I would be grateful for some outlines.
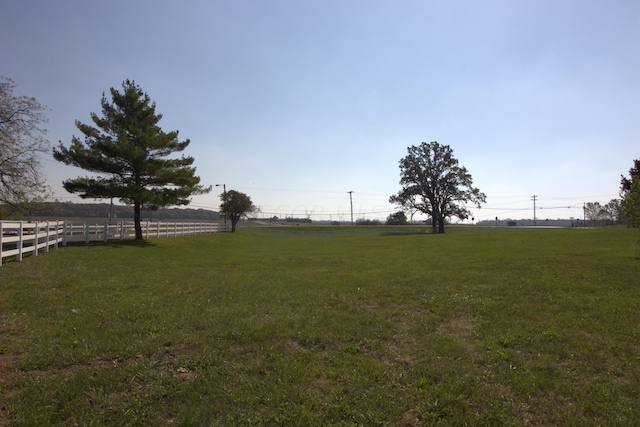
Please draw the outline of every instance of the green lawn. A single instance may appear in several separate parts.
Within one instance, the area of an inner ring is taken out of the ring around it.
[[[0,267],[0,425],[32,426],[169,425],[200,426],[273,425],[293,426],[542,425],[636,425],[640,423],[640,265],[637,231],[626,229],[465,230],[451,227],[445,235],[395,233],[399,228],[382,227],[356,234],[334,229],[308,228],[305,234],[266,229],[227,234],[151,239],[145,243],[123,242],[72,246]]]

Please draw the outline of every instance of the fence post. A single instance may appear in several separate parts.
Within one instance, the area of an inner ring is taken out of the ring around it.
[[[58,249],[59,245],[59,237],[60,239],[59,230],[60,232],[59,226],[59,222],[61,221],[56,220],[55,225],[55,239],[54,248],[57,249]]]
[[[107,243],[108,239],[109,225],[108,221],[105,221],[104,228],[104,243]]]
[[[33,243],[33,256],[37,258],[38,253],[39,235],[39,223],[35,221],[34,225],[35,225],[33,237],[34,238]]]
[[[2,256],[3,244],[3,223],[0,219],[0,267],[2,264],[2,260],[3,260]]]
[[[49,241],[50,243],[49,236],[49,221],[46,221],[45,230],[45,253],[48,253],[49,251]]]
[[[22,249],[23,243],[23,222],[19,220],[19,228],[18,237],[19,235],[18,244],[18,250],[17,261],[22,261],[22,257],[23,247]]]

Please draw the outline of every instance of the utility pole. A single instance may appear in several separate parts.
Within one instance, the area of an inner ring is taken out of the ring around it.
[[[353,191],[348,191],[350,197],[351,215],[351,224],[353,227],[353,210],[352,195]]]
[[[537,195],[533,195],[532,197],[534,209],[534,228],[536,225],[536,201],[538,197]]]

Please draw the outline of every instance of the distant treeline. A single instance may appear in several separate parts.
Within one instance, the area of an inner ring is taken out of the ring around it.
[[[605,226],[618,225],[618,223],[608,220],[592,220],[588,219],[586,222],[582,219],[576,218],[578,219],[538,219],[535,221],[532,219],[517,219],[481,220],[476,223],[476,225],[485,226],[496,226],[500,227],[511,226],[524,226],[522,227],[539,226],[566,227],[586,227]]]
[[[269,222],[272,223],[276,223],[280,222],[287,223],[312,223],[312,220],[309,218],[299,218],[291,217],[279,218],[278,216],[274,216],[270,218],[269,217]]]
[[[8,207],[4,206],[0,206],[0,212],[5,213],[4,217],[19,219],[31,219],[35,220],[39,217],[56,218],[108,218],[126,220],[132,220],[134,213],[132,206],[113,205],[112,207],[109,203],[42,203],[31,209],[29,213],[23,211],[19,216]],[[205,220],[217,220],[222,219],[218,212],[204,209],[180,208],[166,208],[153,211],[149,210],[143,212],[142,216],[143,220],[196,220],[200,221]]]

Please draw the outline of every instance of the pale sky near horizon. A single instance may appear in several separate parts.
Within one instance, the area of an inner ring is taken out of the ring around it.
[[[400,189],[398,161],[407,154],[407,147],[434,140],[450,146],[461,165],[466,166],[488,201],[481,209],[471,208],[475,219],[533,218],[532,195],[537,195],[537,218],[581,218],[583,202],[606,202],[619,196],[620,179],[640,156],[640,2],[634,0],[580,1],[576,0],[396,1],[217,0],[189,1],[114,0],[102,2],[82,0],[12,0],[4,3],[0,17],[0,74],[16,81],[19,94],[33,96],[49,108],[47,126],[51,143],[68,145],[73,135],[80,136],[73,120],[90,123],[90,112],[100,113],[100,96],[127,79],[135,80],[156,104],[164,131],[177,130],[192,142],[184,154],[193,157],[203,185],[215,185],[211,194],[194,197],[190,207],[217,210],[222,185],[248,194],[266,217],[287,216],[349,220],[350,211],[349,191],[353,191],[354,218],[384,218],[398,209],[387,200]],[[43,162],[48,181],[61,200],[78,200],[62,188],[61,181],[86,174],[48,158]]]

